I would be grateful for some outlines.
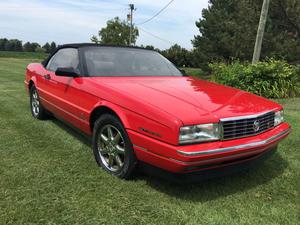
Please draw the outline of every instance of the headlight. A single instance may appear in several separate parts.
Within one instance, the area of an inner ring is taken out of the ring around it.
[[[276,112],[275,113],[274,122],[274,126],[276,126],[280,124],[282,121],[283,123],[283,110],[281,110]]]
[[[220,128],[218,123],[214,124],[210,123],[212,124],[205,124],[189,126],[185,126],[180,128],[179,141],[180,144],[189,143],[200,142],[216,140],[220,139]]]

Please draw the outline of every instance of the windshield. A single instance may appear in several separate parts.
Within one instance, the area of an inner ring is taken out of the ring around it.
[[[114,47],[86,47],[82,48],[83,52],[83,56],[85,61],[86,67],[86,71],[88,76],[182,76],[181,72],[169,61],[157,52],[148,50],[134,48]]]

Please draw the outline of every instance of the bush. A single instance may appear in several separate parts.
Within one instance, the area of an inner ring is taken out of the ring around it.
[[[205,73],[201,70],[203,69],[198,68],[182,67],[181,69],[185,71],[187,75],[192,76],[200,77],[201,78],[204,74]]]
[[[212,71],[212,80],[218,83],[234,87],[259,95],[269,98],[279,98],[294,97],[300,95],[300,87],[297,75],[297,69],[299,72],[299,67],[294,66],[290,65],[286,62],[272,59],[267,59],[269,60],[263,62],[259,62],[255,64],[243,64],[238,61],[234,62],[230,64],[218,63],[211,64],[209,65]]]
[[[45,53],[46,51],[47,50],[41,47],[37,47],[35,50],[35,52],[41,53]]]

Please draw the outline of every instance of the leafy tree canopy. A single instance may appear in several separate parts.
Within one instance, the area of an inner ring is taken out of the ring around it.
[[[177,44],[172,45],[170,48],[160,52],[162,53],[162,54],[177,66],[179,67],[188,66],[192,66],[192,57],[191,52]]]
[[[101,44],[120,45],[126,45],[135,44],[136,41],[139,34],[137,27],[133,27],[132,36],[132,43],[129,43],[130,30],[130,26],[127,22],[123,21],[122,21],[117,17],[114,18],[114,19],[107,21],[107,26],[103,28],[99,31],[99,38],[94,35],[91,39],[92,42]]]
[[[26,42],[23,47],[24,51],[29,52],[35,52],[38,47],[39,47],[41,46],[37,43],[34,43]]]

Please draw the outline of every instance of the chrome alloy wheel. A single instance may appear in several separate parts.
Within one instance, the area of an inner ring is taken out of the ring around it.
[[[32,98],[31,103],[32,111],[35,117],[37,117],[39,113],[40,109],[40,104],[38,95],[36,90],[35,88],[32,92]]]
[[[125,143],[121,133],[117,128],[109,124],[102,127],[99,133],[97,142],[97,146],[99,154],[100,157],[103,164],[109,171],[113,172],[117,172],[121,170],[124,164],[125,154]]]

